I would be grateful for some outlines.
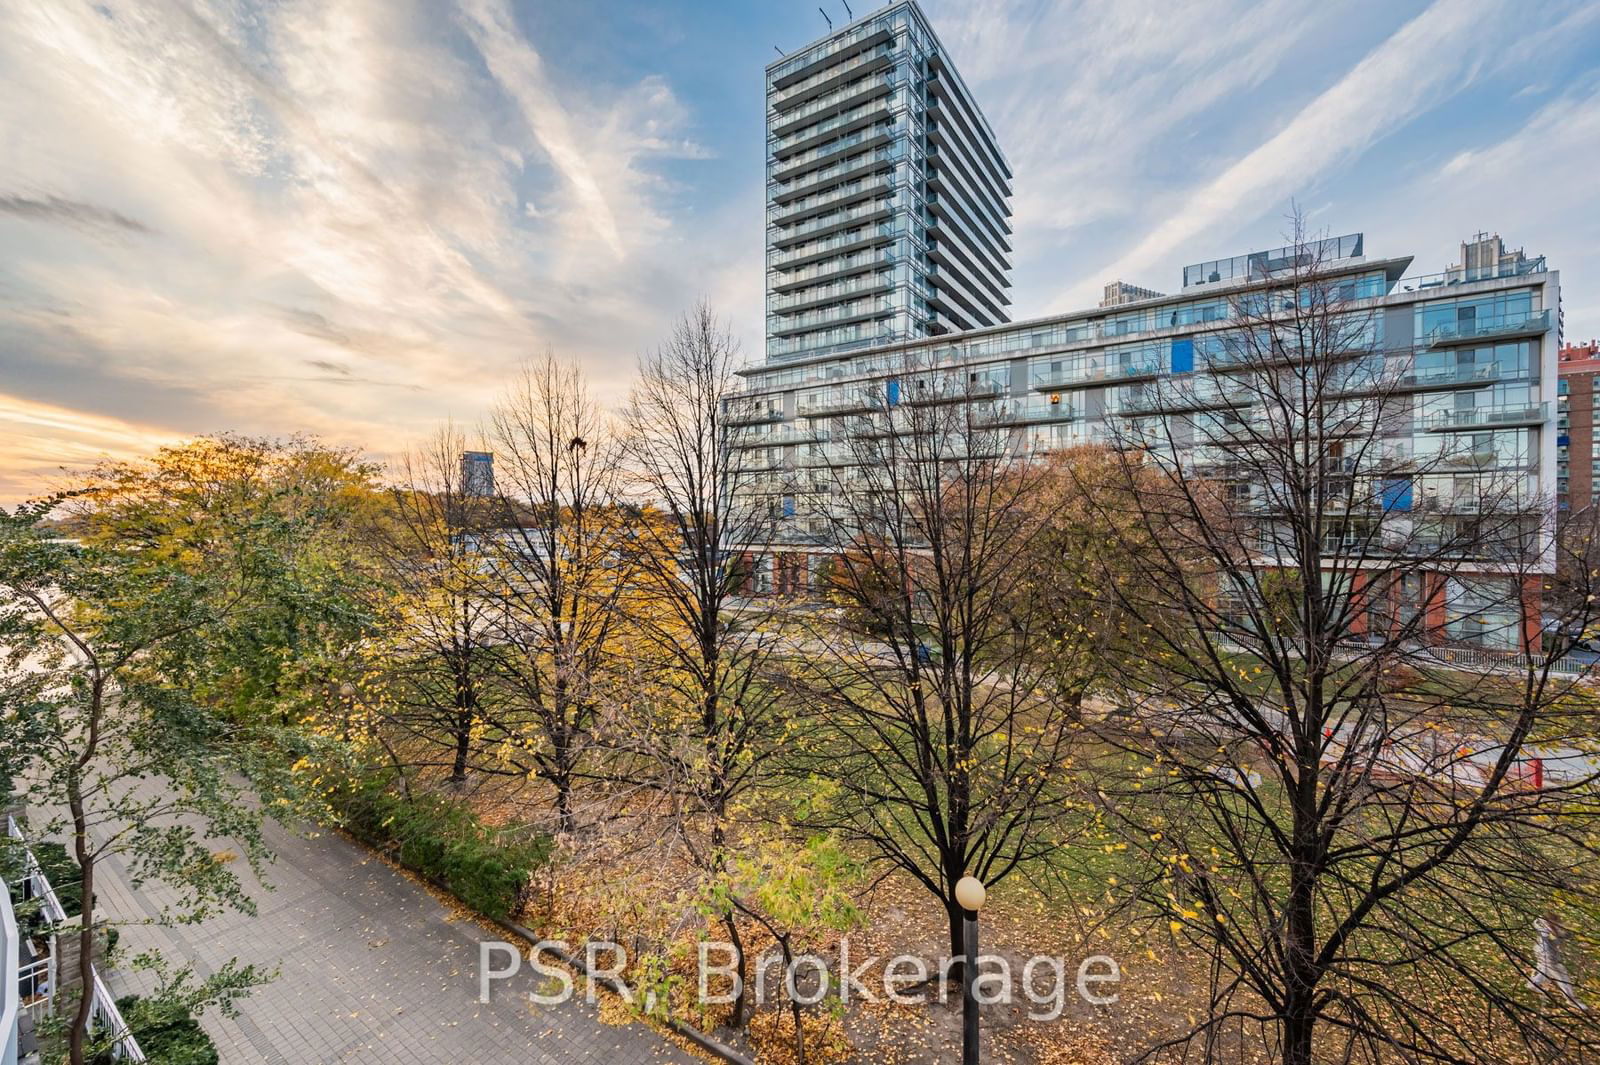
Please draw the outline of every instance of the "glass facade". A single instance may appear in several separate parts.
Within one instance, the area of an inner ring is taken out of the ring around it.
[[[887,8],[767,67],[766,355],[769,361],[795,359],[978,328],[1009,320],[1011,171],[990,129],[916,4],[907,1]]]
[[[977,400],[976,414],[1017,460],[1086,444],[1155,446],[1202,472],[1233,461],[1224,443],[1240,431],[1294,433],[1252,402],[1251,374],[1238,360],[1248,326],[1236,316],[1292,308],[1297,294],[1251,273],[1260,256],[1241,256],[1201,265],[1234,270],[1232,283],[1201,281],[1209,289],[1036,320],[841,351],[806,352],[745,370],[748,394],[772,420],[749,439],[743,463],[768,472],[780,543],[820,545],[852,460],[844,429],[869,410],[893,432],[900,413],[945,397]],[[1319,264],[1319,285],[1339,301],[1345,357],[1334,375],[1355,436],[1377,437],[1377,454],[1350,460],[1350,474],[1368,477],[1371,503],[1384,516],[1404,515],[1416,550],[1447,550],[1467,563],[1448,590],[1451,605],[1437,623],[1451,638],[1511,650],[1523,636],[1500,592],[1509,552],[1549,559],[1557,469],[1557,276],[1540,266],[1442,286],[1406,278],[1410,258],[1367,261],[1356,235],[1324,242],[1350,255]],[[1477,523],[1509,500],[1527,528],[1492,548],[1478,547]],[[1261,510],[1263,544],[1271,544],[1270,495],[1257,485],[1229,485],[1235,502]],[[1360,534],[1360,517],[1352,514],[1328,534],[1336,540]]]

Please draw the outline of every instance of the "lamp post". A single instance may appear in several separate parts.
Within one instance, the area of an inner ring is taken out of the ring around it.
[[[986,901],[986,890],[981,881],[969,875],[960,879],[955,886],[955,899],[964,912],[963,975],[963,1065],[979,1065],[979,1010],[975,995],[975,983],[977,978],[978,938],[978,913]]]

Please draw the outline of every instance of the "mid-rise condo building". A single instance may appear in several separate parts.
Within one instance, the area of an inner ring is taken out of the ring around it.
[[[1105,306],[1050,317],[883,343],[851,351],[798,352],[746,370],[747,390],[730,414],[747,427],[737,439],[749,494],[766,496],[774,521],[773,549],[760,565],[758,588],[801,592],[830,544],[829,508],[838,492],[848,490],[849,435],[865,415],[898,405],[939,402],[953,379],[965,401],[980,401],[1006,452],[1020,461],[1082,445],[1160,439],[1191,468],[1204,468],[1229,427],[1259,419],[1228,360],[1242,305],[1282,287],[1283,272],[1296,256],[1315,255],[1319,284],[1330,286],[1362,331],[1352,351],[1350,381],[1383,382],[1382,428],[1363,430],[1383,444],[1373,472],[1373,502],[1386,515],[1405,512],[1413,543],[1470,543],[1488,477],[1510,487],[1526,516],[1534,573],[1552,570],[1557,467],[1557,395],[1560,307],[1558,275],[1543,260],[1469,241],[1460,262],[1440,272],[1413,277],[1411,256],[1368,257],[1362,234],[1191,265],[1172,296],[1121,285]],[[1504,555],[1461,558],[1438,578],[1438,637],[1511,650],[1538,640],[1537,578],[1512,577]],[[1244,484],[1233,489],[1235,500],[1270,517]]]

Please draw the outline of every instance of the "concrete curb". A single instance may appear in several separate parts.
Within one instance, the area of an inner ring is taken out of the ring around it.
[[[515,922],[486,917],[491,923],[533,944],[535,948],[602,984],[615,993],[630,1000],[636,997],[632,989],[620,980],[605,974],[591,974],[584,961],[553,945],[532,930]],[[723,1044],[690,1025],[669,1017],[659,1021],[671,1031],[731,1065],[756,1065],[754,1060]]]

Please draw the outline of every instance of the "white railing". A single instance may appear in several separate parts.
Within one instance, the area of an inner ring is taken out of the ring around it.
[[[113,1041],[111,1052],[115,1060],[139,1063],[147,1061],[97,968],[91,963],[92,982],[90,1028],[109,1032]],[[54,889],[35,856],[15,818],[7,814],[7,834],[21,845],[23,857],[23,895],[25,899],[39,901],[41,912],[53,925],[66,921],[67,915]],[[34,994],[40,993],[40,973],[36,971],[41,965],[46,967],[43,973],[44,994],[52,995],[58,985],[59,973],[55,981],[50,978],[50,958],[31,964],[28,973]],[[23,974],[16,965],[8,947],[8,996],[21,991]],[[12,1065],[13,1059],[0,1058],[0,1065]],[[9,891],[4,891],[6,905],[9,912]]]
[[[91,1028],[102,1028],[110,1032],[115,1041],[112,1047],[112,1057],[117,1060],[141,1063],[147,1061],[144,1055],[97,969],[92,971],[93,991],[91,1006]]]
[[[35,857],[14,817],[7,814],[7,834],[21,844],[24,859],[22,884],[24,900],[39,899],[41,912],[52,924],[66,921],[67,915],[56,893]]]
[[[19,1048],[20,994],[21,989],[20,968],[20,932],[10,900],[10,890],[4,879],[0,877],[0,956],[0,974],[4,980],[4,987],[0,989],[0,1065],[17,1065]]]

